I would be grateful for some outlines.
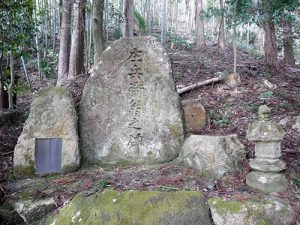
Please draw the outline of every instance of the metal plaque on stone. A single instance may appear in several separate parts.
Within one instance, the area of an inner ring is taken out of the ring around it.
[[[35,173],[42,175],[40,174],[60,173],[61,171],[62,157],[62,139],[60,138],[39,138],[35,140]]]

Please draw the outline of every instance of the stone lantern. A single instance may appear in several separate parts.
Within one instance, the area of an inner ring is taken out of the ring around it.
[[[281,172],[286,169],[286,164],[280,159],[281,155],[281,140],[283,139],[284,133],[281,127],[270,119],[271,109],[264,105],[260,107],[258,112],[259,116],[259,120],[249,125],[247,132],[247,136],[248,140],[255,142],[255,159],[250,160],[250,166],[253,170],[246,176],[246,183],[250,186],[268,193],[273,192],[279,192],[287,190],[288,182],[284,173]]]

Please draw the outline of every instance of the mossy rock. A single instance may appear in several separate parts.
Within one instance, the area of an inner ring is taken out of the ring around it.
[[[216,225],[238,225],[242,224],[253,225],[267,225],[271,224],[278,225],[291,224],[294,219],[294,213],[290,205],[277,198],[267,197],[259,198],[254,198],[250,200],[240,201],[225,199],[216,197],[208,200],[213,220]]]
[[[105,190],[107,191],[97,193],[91,196],[86,197],[82,194],[77,195],[73,200],[56,215],[51,216],[45,224],[52,225],[66,225],[70,224],[93,225],[152,225],[208,225],[212,224],[210,220],[208,207],[205,202],[205,199],[201,192],[189,191],[170,192],[144,191],[135,191],[119,192],[112,190]]]

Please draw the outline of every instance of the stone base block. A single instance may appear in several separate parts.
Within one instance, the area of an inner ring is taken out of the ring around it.
[[[246,179],[246,183],[251,187],[261,190],[261,191],[269,193],[274,192],[281,192],[286,190],[288,186],[288,182],[284,174],[280,173],[266,173],[258,171],[252,171],[247,175]]]
[[[281,160],[277,159],[261,159],[257,158],[255,159],[250,161],[250,164],[249,164],[252,169],[264,172],[279,172],[284,170],[285,168],[286,170],[286,163]]]

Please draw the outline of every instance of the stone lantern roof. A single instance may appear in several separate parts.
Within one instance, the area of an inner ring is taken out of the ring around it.
[[[259,120],[249,125],[247,132],[247,136],[248,140],[253,141],[261,141],[265,142],[272,141],[278,141],[282,140],[285,133],[284,132],[282,128],[278,124],[274,122],[270,119],[271,109],[265,105],[261,106],[260,105],[258,112],[259,116]]]

